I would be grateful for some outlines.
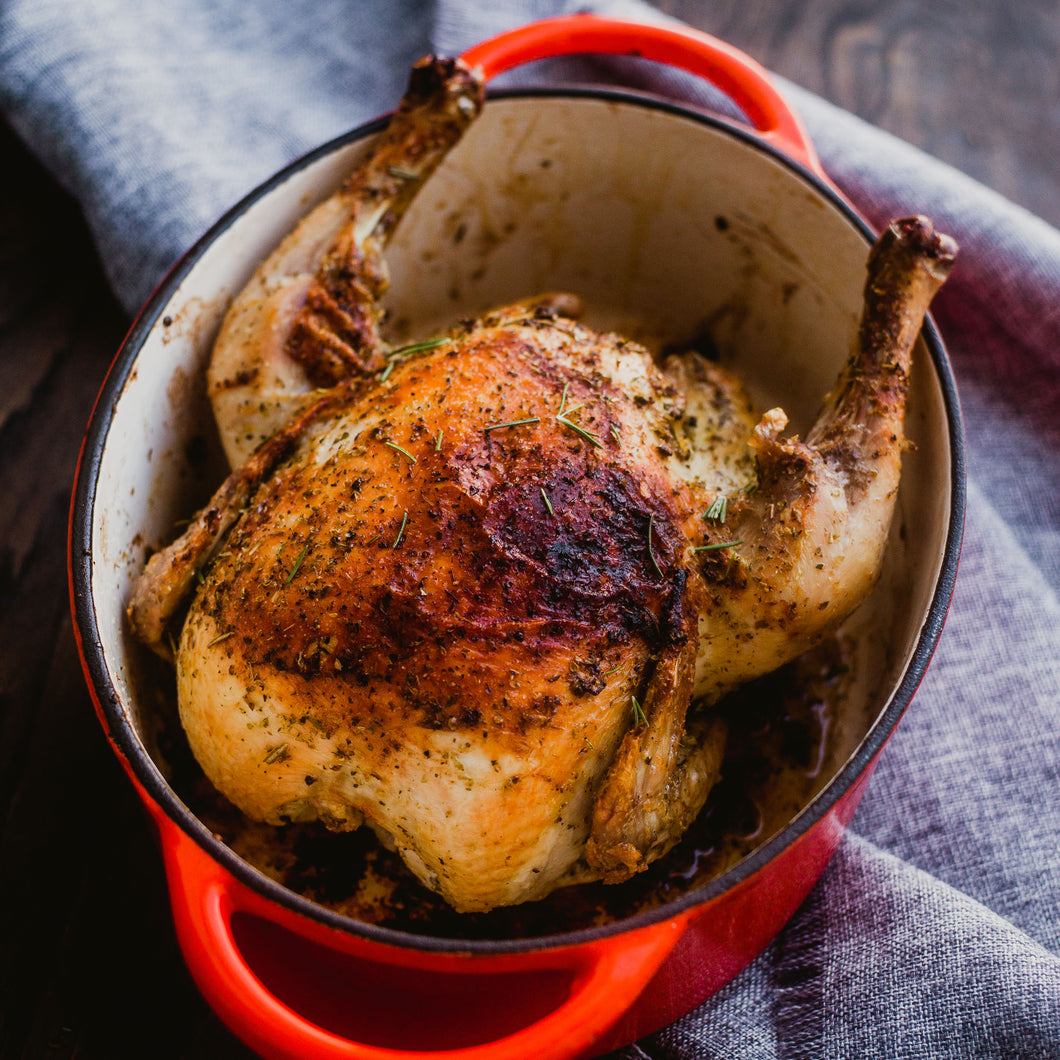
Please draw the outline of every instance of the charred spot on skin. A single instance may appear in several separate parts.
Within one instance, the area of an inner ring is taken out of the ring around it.
[[[234,389],[250,385],[257,379],[260,373],[258,367],[253,367],[242,370],[232,377],[219,381],[215,386],[217,390],[225,390]]]
[[[598,695],[606,686],[606,678],[601,672],[599,660],[580,660],[576,659],[571,661],[568,676],[568,685],[572,694],[578,697]]]
[[[561,698],[557,695],[543,695],[535,698],[526,710],[522,712],[518,719],[518,729],[522,734],[533,728],[539,728],[549,724],[552,720],[562,703]]]

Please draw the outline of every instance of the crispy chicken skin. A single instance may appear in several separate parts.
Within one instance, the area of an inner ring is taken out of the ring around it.
[[[416,67],[408,96],[370,159],[265,262],[221,330],[209,378],[215,413],[235,470],[181,538],[151,558],[129,604],[136,635],[165,655],[165,627],[188,605],[176,655],[179,706],[191,748],[214,785],[251,817],[274,822],[319,818],[335,830],[371,825],[421,880],[460,910],[482,910],[539,898],[573,881],[626,879],[669,850],[698,813],[719,773],[726,731],[708,705],[727,691],[788,661],[837,625],[868,593],[877,575],[897,488],[909,357],[928,303],[951,265],[956,247],[919,217],[892,224],[870,256],[864,319],[854,354],[805,441],[783,436],[784,412],[757,413],[732,374],[690,352],[657,363],[640,345],[580,325],[575,300],[557,295],[506,307],[418,347],[392,352],[381,339],[378,300],[386,284],[381,250],[413,194],[477,112],[482,86],[458,63],[428,60]]]
[[[626,733],[642,715],[670,775],[675,769],[691,687],[702,580],[684,556],[684,503],[655,453],[661,437],[669,437],[674,392],[644,351],[557,317],[531,315],[499,326],[488,319],[396,370],[367,394],[359,387],[306,430],[296,451],[263,482],[211,565],[184,627],[177,660],[181,710],[193,749],[221,790],[255,818],[322,816],[336,828],[367,819],[393,839],[413,870],[459,908],[483,908],[542,896],[578,866],[592,821],[592,799]],[[661,812],[650,846],[666,847],[679,836]],[[696,812],[710,787],[670,793]],[[720,729],[714,726],[704,774],[716,772]]]

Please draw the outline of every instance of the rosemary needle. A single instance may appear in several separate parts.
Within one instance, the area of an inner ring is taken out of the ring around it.
[[[306,555],[308,547],[308,542],[302,549],[285,581],[285,585],[289,585],[299,570]]]
[[[445,343],[448,339],[442,338],[407,345],[391,351],[386,355],[387,363],[380,377],[380,381],[385,383],[397,362],[414,353],[421,352],[435,348]]]
[[[442,443],[443,433],[442,429],[439,429],[436,440],[435,445],[435,451],[440,451]]]
[[[440,337],[433,339],[424,341],[403,346],[396,349],[387,354],[388,359],[393,360],[393,359],[402,358],[411,354],[436,348],[448,341],[445,337]]]
[[[396,549],[403,537],[408,521],[408,511],[406,510],[403,515],[398,533],[391,547],[391,548]]]
[[[704,519],[716,521],[720,523],[724,523],[727,515],[727,497],[723,494],[719,493],[703,516]]]
[[[692,551],[696,552],[713,551],[736,546],[742,544],[744,540],[733,540],[700,546],[695,546]]]
[[[648,528],[648,551],[653,565],[658,575],[662,577],[663,573],[656,558],[653,546],[653,534],[654,512],[650,513]]]
[[[386,440],[384,444],[395,450],[403,455],[413,464],[417,462],[415,456],[414,456],[401,446]]]
[[[555,415],[556,420],[562,425],[574,431],[599,449],[604,447],[596,434],[584,428],[567,418],[569,414],[583,408],[585,403],[568,408],[566,404],[569,382],[564,384],[559,411]]]
[[[549,498],[542,486],[540,492],[546,506],[550,515],[554,515],[554,510]]]
[[[641,706],[634,695],[632,698],[632,708],[634,723],[636,725],[642,724],[647,724],[647,719]]]
[[[540,422],[540,417],[532,416],[526,418],[487,425],[483,429],[487,432],[500,429],[525,425],[535,424]]]
[[[559,423],[573,430],[584,438],[597,448],[603,448],[602,444],[597,436],[591,432],[567,419],[563,415],[557,414],[556,418]]]

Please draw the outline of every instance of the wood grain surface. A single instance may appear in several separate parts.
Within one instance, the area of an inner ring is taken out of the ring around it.
[[[161,865],[142,812],[97,723],[80,671],[69,614],[65,548],[69,498],[81,435],[106,370],[128,323],[111,295],[77,207],[4,126],[0,130],[0,448],[0,1058],[241,1058],[249,1055],[212,1014],[190,981],[173,938]],[[1060,115],[1060,8],[1047,0],[813,0],[711,0],[664,0],[658,6],[740,47],[777,72],[935,154],[1055,224],[1060,224],[1057,163]]]
[[[755,3],[743,0],[658,0],[657,7],[746,51],[766,67],[952,165],[1053,224],[1060,227],[1060,5],[1054,0],[937,0],[773,0]]]

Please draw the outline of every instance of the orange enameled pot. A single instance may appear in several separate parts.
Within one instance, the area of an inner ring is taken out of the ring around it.
[[[166,867],[177,933],[191,971],[207,999],[238,1035],[265,1057],[376,1060],[416,1057],[506,1060],[588,1057],[628,1043],[677,1019],[725,984],[765,947],[807,895],[838,845],[883,745],[911,699],[941,632],[956,573],[964,506],[962,439],[954,384],[941,342],[929,320],[915,352],[906,427],[917,448],[905,461],[895,523],[879,585],[845,630],[856,650],[832,778],[787,826],[722,875],[664,906],[612,923],[528,938],[451,939],[370,926],[339,915],[268,879],[219,841],[183,802],[154,743],[152,672],[124,624],[125,603],[148,546],[168,539],[174,522],[200,504],[224,475],[204,394],[204,363],[224,309],[264,255],[306,210],[333,190],[382,126],[382,121],[353,132],[292,165],[236,206],[180,262],[137,318],[105,382],[86,437],[72,507],[70,557],[73,607],[84,669],[109,738],[155,823]],[[542,289],[569,289],[586,298],[589,323],[670,340],[709,329],[721,356],[768,406],[782,403],[797,429],[808,421],[854,341],[870,230],[825,178],[805,132],[760,67],[730,47],[699,33],[574,15],[537,23],[476,46],[464,57],[490,76],[529,60],[583,51],[642,56],[699,74],[726,92],[747,116],[752,129],[642,95],[595,88],[492,93],[479,121],[421,193],[390,247],[390,320],[411,335]]]

